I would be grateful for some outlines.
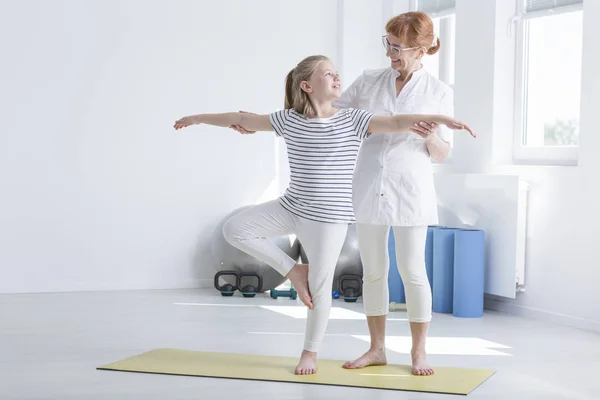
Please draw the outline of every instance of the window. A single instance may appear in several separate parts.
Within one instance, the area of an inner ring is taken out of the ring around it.
[[[423,66],[427,71],[439,79],[451,86],[454,84],[454,45],[455,41],[454,36],[454,22],[455,18],[453,14],[448,16],[437,18],[432,18],[434,23],[434,31],[439,38],[441,43],[441,49],[434,55],[423,57]]]
[[[421,11],[431,15],[432,17],[436,17],[440,16],[444,14],[452,13],[455,7],[456,0],[413,0],[411,6],[411,10]]]
[[[517,56],[515,130],[513,153],[515,161],[543,164],[560,164],[573,165],[577,163],[577,150],[579,139],[579,117],[581,82],[582,36],[582,17],[581,0],[526,0],[521,3],[521,12],[518,23],[518,51]],[[562,7],[554,7],[557,3]]]
[[[432,19],[434,24],[434,33],[440,38],[441,46],[440,50],[434,55],[430,56],[428,55],[423,58],[423,65],[426,70],[434,76],[451,86],[454,84],[454,64],[455,24],[455,17],[454,10],[455,0],[416,0],[413,4],[413,10],[422,11],[428,13]]]

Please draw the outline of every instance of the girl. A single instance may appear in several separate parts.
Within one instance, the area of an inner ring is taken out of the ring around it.
[[[335,108],[331,103],[341,96],[340,80],[331,61],[323,56],[310,56],[302,61],[287,75],[285,89],[285,109],[266,115],[241,113],[201,114],[184,117],[174,123],[175,130],[196,124],[207,124],[224,127],[239,125],[254,131],[274,131],[277,136],[283,137],[286,143],[291,173],[290,185],[282,197],[236,214],[225,223],[223,230],[225,238],[235,247],[268,264],[290,280],[295,287],[302,302],[309,308],[303,350],[299,363],[295,370],[295,374],[312,374],[316,372],[317,351],[326,329],[332,301],[331,290],[335,266],[345,239],[348,225],[355,221],[352,206],[352,183],[354,168],[361,141],[372,134],[391,132],[405,132],[421,121],[444,124],[453,129],[466,129],[473,135],[468,127],[452,118],[440,115],[414,115],[376,116],[364,110]],[[298,264],[268,239],[272,237],[296,234],[304,249],[311,265]]]

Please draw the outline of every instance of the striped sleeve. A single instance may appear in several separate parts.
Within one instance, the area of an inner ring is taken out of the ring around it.
[[[369,123],[372,117],[373,117],[373,113],[369,112],[365,110],[357,109],[353,109],[351,112],[351,122],[356,135],[361,139],[365,139],[368,135],[368,131]]]
[[[274,131],[277,136],[284,136],[285,129],[289,119],[291,109],[286,109],[284,110],[280,110],[269,114],[269,120],[272,126]]]

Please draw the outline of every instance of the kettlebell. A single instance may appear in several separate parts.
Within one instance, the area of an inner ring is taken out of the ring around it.
[[[358,298],[362,295],[362,280],[360,276],[356,275],[342,275],[339,279],[339,291],[346,302],[356,302]],[[350,286],[346,286],[344,282],[356,282],[358,287]]]
[[[237,289],[237,282],[239,279],[237,271],[231,270],[227,270],[223,271],[215,273],[214,282],[214,287],[220,292],[222,296],[228,297],[232,296]],[[234,285],[227,283],[223,285],[219,285],[219,277],[224,275],[232,275],[236,277],[236,285]]]
[[[262,280],[261,276],[257,275],[258,274],[247,272],[249,273],[239,273],[237,280],[237,285],[239,289],[244,297],[255,297],[256,293],[261,292],[262,286]],[[243,277],[255,277],[257,280],[257,287],[249,284],[242,286],[241,282]]]

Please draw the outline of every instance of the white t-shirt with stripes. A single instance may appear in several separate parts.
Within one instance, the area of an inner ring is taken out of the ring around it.
[[[368,126],[373,114],[364,110],[347,108],[340,110],[329,118],[308,118],[292,109],[281,110],[270,114],[269,118],[277,136],[283,137],[286,143],[291,175],[289,187],[279,201],[284,208],[298,216],[314,221],[332,223],[354,223],[355,219],[352,206],[352,183],[354,170],[361,142],[368,134]]]

